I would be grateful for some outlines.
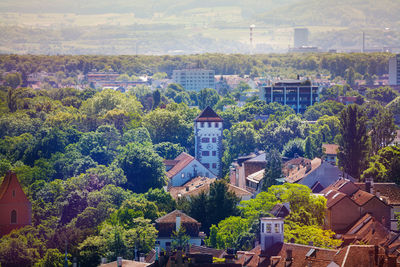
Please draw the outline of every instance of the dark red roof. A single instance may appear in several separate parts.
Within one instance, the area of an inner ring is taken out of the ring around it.
[[[223,120],[211,107],[207,106],[195,119],[196,122],[222,122]]]
[[[386,197],[388,201],[388,204],[393,205],[400,205],[400,186],[394,183],[376,183],[374,182],[372,186],[375,194],[379,191],[379,192],[382,197]],[[365,183],[355,183],[360,189],[365,191],[366,189]]]
[[[181,217],[181,223],[194,223],[199,224],[199,222],[186,214],[179,210],[175,210],[161,217],[156,220],[156,223],[171,223],[175,224],[176,222],[176,217]]]
[[[175,164],[166,174],[168,178],[172,178],[173,177],[189,164],[191,162],[194,160],[194,157],[184,152],[182,152],[179,156],[174,159],[174,162]]]

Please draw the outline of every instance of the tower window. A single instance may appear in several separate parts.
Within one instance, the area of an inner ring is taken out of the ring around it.
[[[275,233],[279,233],[280,231],[280,229],[279,224],[275,224]]]
[[[12,210],[11,213],[11,224],[16,224],[17,222],[17,212],[14,210]]]
[[[203,143],[209,143],[210,139],[211,138],[202,138],[201,141]]]
[[[216,156],[216,151],[212,151],[212,156]]]
[[[204,122],[201,122],[200,127],[203,128],[204,128]]]
[[[202,151],[202,156],[209,156],[209,151]]]
[[[212,126],[211,127],[211,122],[208,122],[208,127],[211,128]]]
[[[219,127],[219,123],[216,122],[215,124],[215,128],[218,128]]]
[[[212,142],[215,143],[216,143],[216,138],[212,138]]]
[[[213,169],[217,168],[217,164],[216,163],[212,163],[212,168],[215,168]]]
[[[266,224],[266,233],[271,233],[271,224],[267,223],[269,224]]]

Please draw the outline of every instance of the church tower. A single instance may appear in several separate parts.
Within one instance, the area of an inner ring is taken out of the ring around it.
[[[208,106],[196,117],[195,122],[194,132],[195,138],[195,158],[207,168],[214,174],[220,178],[222,165],[221,164],[222,155],[223,119],[214,111]]]

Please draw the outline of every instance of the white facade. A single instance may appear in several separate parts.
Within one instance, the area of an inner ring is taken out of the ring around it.
[[[195,121],[195,157],[207,168],[215,175],[219,176],[221,168],[222,146],[223,122],[203,121]]]
[[[199,160],[193,159],[190,163],[177,173],[177,174],[170,178],[170,185],[175,187],[177,186],[181,186],[183,185],[192,179],[199,176],[203,177],[216,178],[216,175],[215,175],[198,161]]]
[[[205,88],[210,88],[215,89],[215,80],[214,78],[215,74],[215,70],[195,69],[186,69],[184,70],[174,70],[172,75],[172,79],[177,83],[183,86],[186,90],[190,90],[199,91]]]
[[[261,247],[262,251],[265,251],[275,244],[284,242],[284,218],[264,217],[260,219],[260,231]]]

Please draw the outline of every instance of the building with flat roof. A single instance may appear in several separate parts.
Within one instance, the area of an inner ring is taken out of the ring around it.
[[[397,54],[396,56],[389,59],[389,85],[400,85],[400,54]]]
[[[215,74],[215,70],[197,69],[184,69],[182,70],[174,70],[172,76],[172,80],[177,83],[184,87],[186,90],[190,90],[199,91],[205,88],[210,88],[215,89],[215,80],[214,78]]]
[[[308,46],[308,42],[309,30],[306,28],[295,28],[294,31],[294,47],[297,48],[305,46]]]
[[[313,86],[311,82],[307,80],[281,80],[275,82],[271,85],[265,86],[260,89],[260,99],[264,100],[268,103],[275,102],[279,103],[283,105],[287,105],[294,109],[298,113],[304,113],[308,106],[310,106],[319,101],[319,86]]]

